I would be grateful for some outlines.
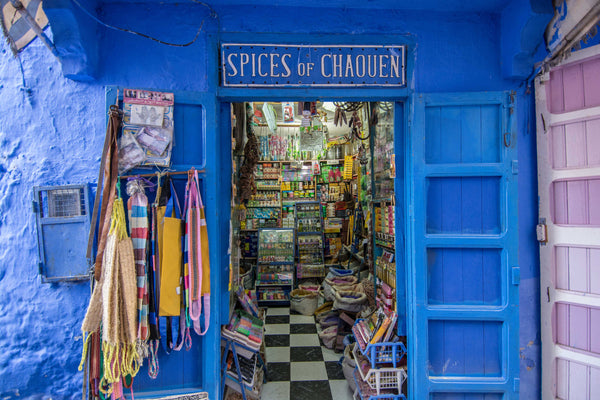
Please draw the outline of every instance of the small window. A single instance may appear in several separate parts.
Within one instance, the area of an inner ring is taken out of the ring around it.
[[[87,185],[69,185],[71,186],[34,187],[34,194],[33,207],[36,214],[38,234],[39,270],[43,282],[82,280],[89,278],[89,263],[86,258],[87,240],[90,226],[89,211],[89,190]]]

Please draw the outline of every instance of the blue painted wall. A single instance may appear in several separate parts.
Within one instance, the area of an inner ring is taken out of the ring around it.
[[[31,209],[32,186],[95,182],[105,127],[104,87],[110,85],[176,90],[215,91],[215,76],[209,73],[208,62],[215,62],[216,53],[206,54],[208,38],[203,32],[195,44],[185,48],[168,47],[136,36],[99,27],[82,13],[76,13],[83,37],[82,42],[93,55],[85,59],[92,64],[82,70],[95,72],[96,81],[82,83],[67,79],[61,74],[61,64],[36,40],[22,54],[25,79],[31,94],[24,90],[18,61],[11,56],[7,45],[2,40],[0,62],[0,307],[0,393],[3,398],[76,398],[80,396],[81,374],[77,372],[81,346],[79,329],[89,297],[88,283],[42,285],[38,276],[35,219]],[[301,8],[253,6],[216,9],[220,19],[212,19],[204,6],[186,3],[159,4],[153,3],[104,4],[96,10],[98,17],[108,23],[144,32],[168,41],[186,42],[192,39],[201,21],[205,19],[205,29],[212,32],[262,32],[325,35],[356,35],[356,42],[361,42],[360,35],[385,34],[408,38],[417,45],[413,88],[419,92],[518,90],[519,200],[521,287],[521,399],[539,399],[539,282],[537,246],[534,233],[537,210],[534,119],[532,112],[533,97],[525,94],[519,80],[504,78],[503,67],[511,58],[503,54],[502,26],[518,16],[495,13],[448,13],[392,10]],[[228,213],[228,201],[219,212]]]

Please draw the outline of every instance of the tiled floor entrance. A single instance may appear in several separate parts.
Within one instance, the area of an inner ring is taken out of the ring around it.
[[[320,345],[314,317],[294,314],[290,315],[290,309],[286,308],[269,308],[267,312],[265,331],[266,357],[269,381],[262,388],[262,400],[352,400],[352,393],[344,377],[339,361],[342,355]]]

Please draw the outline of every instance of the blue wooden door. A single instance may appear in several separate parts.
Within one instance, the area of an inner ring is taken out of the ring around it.
[[[517,168],[516,136],[513,127],[511,96],[507,93],[464,93],[460,94],[418,94],[415,103],[415,119],[411,137],[413,180],[413,232],[414,302],[411,308],[413,324],[411,367],[414,371],[410,391],[411,399],[446,400],[505,400],[518,398],[519,381],[518,344],[518,291],[519,271],[517,263]]]

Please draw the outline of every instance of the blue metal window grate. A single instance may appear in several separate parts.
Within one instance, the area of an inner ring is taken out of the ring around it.
[[[34,187],[33,200],[33,207],[36,217],[38,236],[39,270],[43,282],[48,282],[82,280],[89,278],[89,263],[86,257],[87,239],[90,226],[89,209],[89,190],[87,185]]]

